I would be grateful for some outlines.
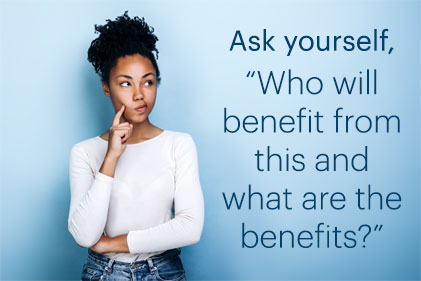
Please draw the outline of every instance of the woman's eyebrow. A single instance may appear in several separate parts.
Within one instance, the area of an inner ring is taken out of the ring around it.
[[[122,75],[115,76],[118,77],[124,77],[128,79],[133,79],[131,76],[122,74]],[[144,78],[149,75],[154,75],[154,73],[150,72],[145,74],[141,77]]]

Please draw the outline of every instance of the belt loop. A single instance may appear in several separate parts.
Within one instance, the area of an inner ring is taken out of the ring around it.
[[[147,258],[147,260],[151,275],[152,274],[154,274],[157,268],[156,269],[156,265],[155,267],[151,258]]]
[[[115,260],[114,259],[110,259],[106,267],[105,266],[105,270],[107,273],[111,273],[112,272],[112,268]]]

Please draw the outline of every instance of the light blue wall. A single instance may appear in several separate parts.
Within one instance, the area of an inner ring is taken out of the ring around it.
[[[71,146],[77,142],[100,134],[108,128],[114,114],[111,104],[102,92],[99,79],[86,58],[89,44],[95,37],[93,24],[102,24],[129,9],[129,15],[143,15],[158,35],[159,63],[162,80],[151,121],[160,128],[190,132],[194,136],[198,151],[201,181],[206,203],[206,220],[201,243],[181,249],[188,280],[231,279],[239,280],[250,279],[309,280],[420,279],[420,1],[414,1],[311,1],[56,1],[2,1],[0,6],[1,66],[1,278],[9,280],[78,280],[88,250],[78,247],[66,229],[70,195],[68,173],[68,159]],[[278,117],[285,114],[295,115],[301,106],[332,116],[336,107],[343,106],[346,114],[398,114],[401,120],[401,133],[333,134],[330,129],[324,134],[243,133],[223,134],[223,108],[239,116],[272,114]],[[375,191],[401,193],[403,206],[398,210],[360,211],[352,207],[342,210],[300,211],[297,197],[294,211],[226,210],[221,192],[246,191],[249,183],[259,192],[281,191],[286,188],[298,195],[306,191],[340,191],[352,195],[352,191],[370,184]],[[235,30],[241,30],[244,35],[261,34],[264,27],[280,40],[285,35],[370,35],[373,29],[389,29],[389,43],[394,47],[393,55],[377,52],[300,52],[288,57],[282,47],[275,52],[228,52]],[[316,75],[326,80],[334,74],[351,75],[367,68],[378,68],[378,94],[374,96],[335,96],[330,83],[319,96],[260,95],[258,81],[245,77],[249,70],[278,72],[289,69],[304,77]],[[283,247],[246,249],[241,247],[241,222],[260,233],[266,230],[314,230],[318,222],[355,230],[362,224],[383,224],[383,230],[368,235],[365,249],[360,246],[351,249]],[[300,172],[260,172],[256,170],[253,154],[269,145],[276,152],[304,153],[309,159],[317,153],[359,153],[367,144],[369,148],[369,172],[317,172],[310,169]]]

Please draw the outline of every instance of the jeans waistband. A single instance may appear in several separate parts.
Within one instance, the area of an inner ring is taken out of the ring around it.
[[[153,273],[156,269],[156,265],[165,260],[173,256],[181,254],[181,249],[177,248],[171,249],[157,255],[152,256],[146,259],[128,263],[111,259],[104,255],[96,252],[88,248],[88,259],[95,263],[105,267],[105,270],[111,273],[113,268],[116,268],[120,270],[127,271],[133,270],[137,268],[142,268],[144,264],[148,265],[150,272]]]

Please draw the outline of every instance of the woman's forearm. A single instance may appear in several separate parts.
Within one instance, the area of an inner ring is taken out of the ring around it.
[[[105,157],[101,167],[100,168],[99,172],[100,172],[110,177],[114,177],[116,166],[119,159],[119,157],[107,154]]]
[[[94,251],[102,254],[111,252],[114,253],[128,253],[130,252],[128,247],[127,240],[127,234],[124,234],[113,237],[108,237],[103,234],[105,233],[103,233],[100,239],[94,246],[93,246],[89,248]]]
[[[107,252],[122,253],[129,253],[129,250],[127,242],[127,234],[124,234],[109,238],[106,248],[107,248]]]

